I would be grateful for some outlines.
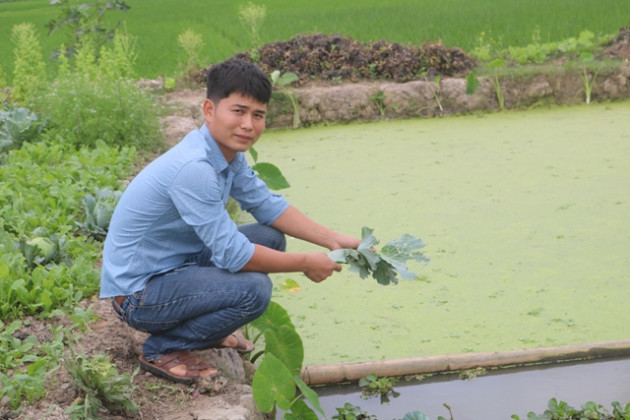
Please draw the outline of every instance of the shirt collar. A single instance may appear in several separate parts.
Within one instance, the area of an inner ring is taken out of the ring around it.
[[[216,142],[204,123],[200,130],[204,137],[208,146],[208,157],[212,165],[217,172],[223,172],[228,166],[231,170],[235,170],[239,167],[242,157],[242,153],[238,152],[234,159],[229,163],[228,163]]]

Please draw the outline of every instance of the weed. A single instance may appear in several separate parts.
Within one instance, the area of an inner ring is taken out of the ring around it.
[[[384,102],[385,96],[384,92],[379,90],[376,94],[370,97],[369,99],[374,102],[377,107],[380,116],[383,117],[385,116],[386,110]]]
[[[250,2],[245,5],[240,5],[239,7],[238,16],[241,23],[250,36],[252,41],[251,57],[254,62],[258,62],[259,56],[257,50],[261,45],[260,30],[266,18],[266,5],[257,5]]]
[[[22,103],[34,98],[45,82],[45,65],[42,54],[42,49],[37,36],[35,26],[31,23],[24,23],[12,27],[12,40],[15,46],[14,50],[14,69],[12,98],[15,102]]]
[[[189,29],[178,35],[177,40],[179,45],[186,55],[186,58],[184,62],[180,64],[180,68],[181,74],[186,84],[193,82],[195,77],[202,67],[201,53],[203,49],[204,45],[201,35]]]
[[[385,404],[389,403],[389,397],[391,396],[395,398],[401,394],[393,390],[393,386],[399,379],[386,377],[380,378],[375,374],[371,374],[366,377],[360,379],[358,384],[362,389],[361,397],[367,399],[376,396],[380,396],[381,404]]]
[[[500,83],[497,71],[498,68],[504,67],[505,63],[502,59],[496,59],[489,63],[488,64],[488,68],[493,70],[495,76],[491,80],[496,94],[499,105],[500,110],[504,110],[504,97],[502,92]]]
[[[331,418],[334,420],[377,420],[377,417],[369,414],[361,409],[359,406],[355,406],[351,403],[347,403],[341,408],[336,408],[338,414]]]
[[[73,419],[88,419],[99,418],[103,411],[108,412],[137,411],[138,407],[132,398],[134,386],[132,382],[134,377],[138,370],[134,371],[133,375],[126,373],[120,374],[116,368],[107,357],[101,354],[92,357],[84,354],[74,354],[70,353],[64,364],[77,390],[81,393],[81,397],[65,412]]]

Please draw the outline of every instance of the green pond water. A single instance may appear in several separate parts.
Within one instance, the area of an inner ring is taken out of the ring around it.
[[[360,236],[361,226],[370,226],[382,244],[407,232],[426,241],[425,255],[431,259],[429,265],[410,264],[418,279],[400,281],[399,285],[382,286],[347,269],[316,285],[300,274],[274,274],[274,300],[287,309],[305,344],[305,364],[352,362],[470,352],[498,351],[630,339],[630,104],[624,103],[472,116],[380,122],[291,130],[268,130],[257,145],[260,160],[277,164],[293,186],[281,193],[312,218],[344,233]],[[289,238],[289,251],[315,251],[321,248]],[[298,282],[302,290],[290,292],[280,287],[288,277]]]

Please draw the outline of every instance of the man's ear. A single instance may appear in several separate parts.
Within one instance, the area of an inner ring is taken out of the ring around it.
[[[215,106],[214,102],[210,99],[205,99],[204,103],[203,104],[203,113],[206,121],[208,122],[212,117],[215,111]]]

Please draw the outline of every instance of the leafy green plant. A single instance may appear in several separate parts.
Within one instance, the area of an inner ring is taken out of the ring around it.
[[[596,79],[601,67],[594,70],[592,76],[589,72],[587,67],[589,64],[594,62],[594,55],[589,52],[582,52],[579,57],[579,60],[581,64],[580,76],[582,80],[584,88],[585,96],[585,100],[586,104],[590,104],[591,100],[592,90],[594,86]]]
[[[9,105],[6,109],[0,109],[0,153],[11,148],[19,148],[23,142],[31,141],[37,138],[46,126],[46,121],[41,119],[37,114],[25,107],[17,107]]]
[[[14,53],[13,88],[11,95],[12,100],[18,103],[23,103],[34,98],[36,94],[46,83],[46,69],[42,54],[42,49],[37,36],[35,26],[31,23],[24,23],[12,27],[12,40],[15,46]]]
[[[304,354],[302,341],[287,313],[280,305],[272,301],[264,314],[250,325],[259,330],[264,337],[265,347],[262,361],[257,369],[252,382],[252,389],[255,403],[261,412],[270,413],[275,410],[276,406],[285,412],[283,418],[287,420],[304,419],[317,419],[315,412],[325,415],[319,401],[318,395],[300,379],[300,375]],[[311,407],[305,403],[304,398],[308,401]]]
[[[250,147],[249,151],[254,163],[252,168],[271,190],[279,190],[289,188],[290,185],[278,167],[272,163],[266,162],[258,162],[258,153],[254,147]]]
[[[393,389],[394,384],[398,382],[397,378],[384,377],[380,378],[375,374],[371,374],[360,379],[358,384],[362,389],[361,397],[367,399],[376,396],[380,396],[381,404],[388,404],[390,396],[397,398],[400,394]]]
[[[283,74],[278,70],[276,70],[271,73],[270,77],[272,86],[280,86],[281,90],[285,96],[289,99],[292,105],[293,109],[293,127],[298,128],[301,123],[299,113],[299,105],[295,94],[288,89],[289,85],[298,80],[298,76],[292,72],[288,72]]]
[[[77,221],[77,224],[87,231],[88,234],[98,240],[104,240],[108,230],[109,224],[117,203],[122,195],[122,191],[113,191],[107,188],[100,189],[96,187],[94,195],[88,194],[83,198],[82,202],[85,212],[85,222],[81,223]]]
[[[466,74],[466,94],[472,94],[476,93],[477,90],[480,84],[480,83],[476,76],[474,72],[470,72]]]
[[[63,341],[65,334],[60,326],[52,330],[52,339],[45,343],[41,343],[33,336],[28,336],[24,338],[18,338],[20,329],[26,324],[22,321],[14,321],[8,325],[0,324],[0,399],[7,402],[13,409],[18,408],[23,401],[32,402],[46,395],[45,381],[58,367],[58,361],[64,345]]]
[[[580,409],[575,408],[563,401],[559,401],[555,398],[551,398],[548,402],[547,408],[542,414],[538,415],[533,412],[527,413],[527,420],[584,420],[589,419],[612,420],[626,420],[630,419],[630,403],[624,407],[616,401],[612,403],[613,412],[610,414],[607,409],[600,404],[590,401],[582,404]],[[517,414],[510,417],[515,420],[521,420]]]
[[[362,410],[359,406],[355,406],[351,403],[347,403],[341,408],[336,408],[338,414],[332,417],[333,420],[378,420],[376,416],[370,415],[366,412]]]
[[[419,250],[426,245],[420,240],[406,233],[399,238],[389,242],[381,248],[379,255],[374,248],[379,242],[373,234],[373,229],[363,226],[361,242],[356,250],[345,248],[332,251],[327,254],[334,262],[350,264],[350,271],[358,272],[361,278],[365,278],[371,274],[379,284],[385,285],[398,282],[398,275],[405,279],[416,279],[415,273],[408,271],[407,260],[427,263],[428,259]]]
[[[103,412],[121,413],[127,410],[132,412],[138,410],[137,404],[133,401],[132,394],[134,389],[133,378],[138,373],[139,367],[131,375],[127,372],[120,374],[116,368],[106,356],[101,354],[93,356],[82,354],[75,354],[71,352],[63,364],[70,375],[76,389],[81,393],[81,397],[66,411],[72,419],[91,419],[100,418]]]
[[[385,117],[385,106],[384,102],[385,96],[384,92],[379,90],[377,93],[369,98],[372,102],[373,101],[377,108],[381,117]]]
[[[118,41],[101,54],[104,59],[99,63],[95,62],[92,44],[86,43],[77,52],[74,69],[70,69],[70,74],[62,74],[48,86],[46,92],[31,105],[34,110],[50,116],[50,122],[56,129],[56,134],[64,141],[78,147],[82,145],[94,147],[98,141],[117,146],[132,146],[142,149],[155,148],[162,139],[159,129],[158,112],[154,100],[147,92],[136,86],[133,81],[123,77],[127,68],[133,64],[133,52],[129,48],[130,40],[126,40],[125,36],[120,36]]]

